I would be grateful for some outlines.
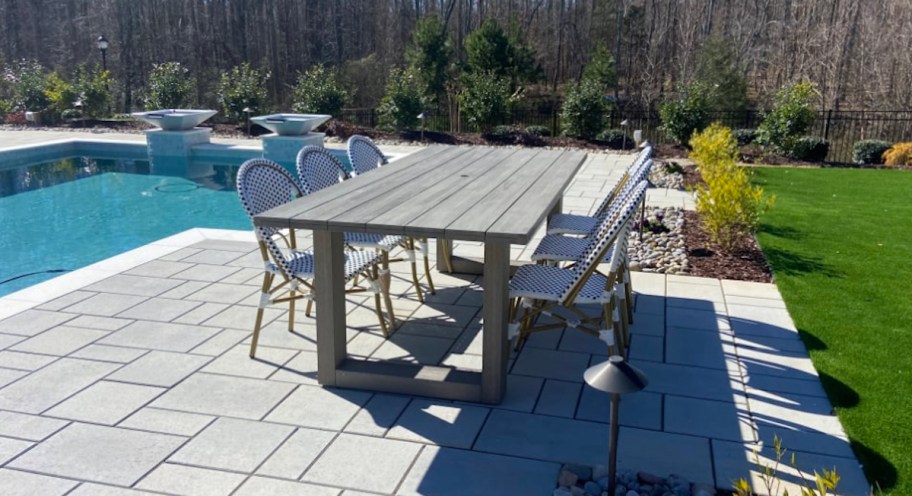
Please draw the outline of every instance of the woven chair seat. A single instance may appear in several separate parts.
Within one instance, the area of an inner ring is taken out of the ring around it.
[[[373,233],[353,232],[344,232],[344,242],[351,247],[383,250],[388,252],[401,245],[404,239],[402,236],[392,235],[386,235]]]
[[[543,261],[558,262],[572,261],[577,259],[587,247],[589,240],[585,238],[579,238],[556,235],[547,235],[541,241],[532,255],[531,260],[537,262]],[[612,258],[615,246],[612,246],[603,259],[606,263]]]
[[[564,234],[579,235],[585,235],[591,232],[598,224],[598,217],[570,214],[556,214],[549,219],[547,230],[547,235],[560,235]]]
[[[311,251],[299,251],[295,250],[290,252],[286,255],[286,260],[292,276],[303,279],[312,279],[315,273],[314,256]],[[380,256],[375,253],[367,251],[351,251],[345,253],[344,274],[344,278],[346,282],[352,279],[355,275],[363,273],[368,266],[378,260]],[[269,271],[274,272],[278,270],[277,266],[273,262],[269,262],[268,267]]]
[[[575,270],[541,265],[522,265],[510,280],[509,288],[510,298],[525,298],[559,302],[565,290],[572,282],[576,274]],[[591,303],[604,304],[608,302],[611,295],[605,292],[606,283],[607,279],[602,274],[595,273],[590,276],[577,296],[575,302],[580,303]]]

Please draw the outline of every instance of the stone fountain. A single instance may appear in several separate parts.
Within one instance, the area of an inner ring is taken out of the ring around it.
[[[209,143],[211,129],[196,127],[217,113],[213,110],[177,109],[165,109],[143,112],[136,112],[131,115],[158,128],[146,131],[150,157],[160,156],[179,157],[186,157],[190,155],[190,150],[193,146]]]
[[[251,121],[273,132],[262,137],[263,151],[263,157],[285,165],[294,164],[298,153],[304,146],[313,145],[322,146],[325,134],[312,131],[332,117],[324,114],[305,114],[280,113],[253,117]]]

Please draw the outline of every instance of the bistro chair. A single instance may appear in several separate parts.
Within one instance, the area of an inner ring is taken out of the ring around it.
[[[374,169],[388,164],[388,159],[369,137],[354,134],[347,142],[347,151],[353,172],[352,176],[364,174]],[[416,262],[419,251],[423,258],[424,271],[428,286],[428,291],[432,294],[436,294],[430,269],[429,250],[428,238],[418,238],[408,237],[403,240],[402,245],[411,264],[414,287],[420,301],[424,301],[421,287],[418,281]]]
[[[626,249],[626,243],[617,241],[628,234],[631,220],[639,202],[645,193],[646,183],[642,181],[636,188],[632,196],[615,215],[605,216],[600,222],[597,234],[589,238],[586,248],[577,258],[574,265],[568,268],[536,264],[529,264],[519,267],[509,284],[510,304],[509,338],[516,338],[515,349],[520,349],[525,341],[532,333],[568,327],[590,334],[604,341],[608,346],[610,354],[625,353],[629,338],[621,322],[622,318],[617,295],[624,290],[618,286],[618,274],[611,270],[605,275],[597,272],[598,266],[615,245],[615,255],[610,258],[612,265],[620,263],[621,252]],[[601,314],[593,316],[587,313],[586,305],[599,305]],[[550,317],[554,322],[537,323],[541,316]]]
[[[635,171],[641,168],[645,163],[649,162],[649,167],[652,167],[651,159],[653,152],[652,144],[647,143],[630,166],[625,171],[621,177],[595,210],[593,215],[557,214],[549,219],[546,234],[587,235],[598,225],[599,215],[604,213],[609,207],[617,194]],[[644,177],[648,176],[649,169],[643,172]]]
[[[254,226],[265,269],[249,355],[254,358],[261,328],[265,306],[272,304],[288,302],[288,331],[294,331],[295,302],[299,299],[307,299],[306,315],[310,316],[314,294],[314,258],[312,252],[298,249],[294,230],[282,230],[277,227]],[[242,164],[237,175],[237,191],[244,210],[252,221],[254,216],[302,196],[302,192],[294,178],[284,169],[274,162],[264,159],[251,159]],[[386,333],[386,325],[380,304],[380,294],[383,290],[378,282],[378,254],[366,251],[354,251],[346,253],[344,265],[344,276],[347,283],[360,275],[370,282],[375,298],[375,309],[382,328]],[[353,288],[349,291],[363,291],[363,288]]]

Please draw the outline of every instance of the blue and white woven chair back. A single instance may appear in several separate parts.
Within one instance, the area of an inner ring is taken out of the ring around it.
[[[350,137],[347,143],[347,153],[354,172],[353,175],[360,175],[388,163],[387,159],[377,146],[368,137],[357,135]]]
[[[308,195],[331,186],[340,182],[345,178],[345,171],[344,164],[321,146],[306,146],[297,154],[296,167],[303,193]]]
[[[630,171],[637,167],[647,160],[652,158],[653,154],[653,148],[651,144],[647,142],[639,153],[634,161],[627,170]]]
[[[569,283],[564,289],[561,295],[562,304],[569,304],[570,297],[578,290],[578,286],[583,285],[594,270],[594,266],[602,262],[608,250],[618,237],[620,232],[631,219],[645,193],[647,185],[644,180],[638,185],[633,194],[624,205],[618,216],[607,217],[600,222],[600,227],[597,235],[590,238],[586,248],[577,259],[574,268],[574,274]]]
[[[629,179],[604,210],[597,216],[600,221],[606,218],[611,217],[616,215],[619,209],[623,207],[631,196],[638,190],[641,182],[645,181],[652,163],[652,160],[647,160]],[[587,239],[595,236],[600,227],[600,223],[596,223],[590,232],[586,234]]]
[[[242,164],[237,175],[237,189],[239,198],[246,213],[252,222],[254,216],[271,209],[282,205],[302,196],[302,192],[294,178],[283,168],[274,162],[266,159],[250,159]],[[281,230],[275,227],[255,226],[255,231],[260,240],[266,244],[267,248],[275,261],[286,274],[291,274],[290,268],[283,252],[272,237]]]

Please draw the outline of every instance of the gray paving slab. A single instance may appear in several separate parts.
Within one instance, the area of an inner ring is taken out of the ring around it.
[[[733,336],[718,332],[708,332],[686,328],[674,327],[667,329],[665,344],[665,359],[667,363],[724,370],[726,370],[728,361],[736,359],[736,353]]]
[[[194,266],[193,264],[163,260],[153,260],[128,270],[124,272],[124,274],[153,277],[161,277],[165,278],[170,277],[177,273],[185,270]]]
[[[260,419],[292,391],[295,385],[255,379],[196,373],[171,389],[152,403],[153,407],[197,413],[252,419]]]
[[[211,416],[147,407],[137,411],[117,425],[121,427],[189,437],[194,436],[213,421],[215,417]]]
[[[79,483],[76,481],[4,468],[0,468],[0,494],[7,496],[55,496],[65,494]]]
[[[747,408],[747,400],[742,398],[735,402],[718,401],[689,398],[666,394],[664,408],[664,431],[699,436],[716,439],[746,442],[753,442],[757,441],[755,430]]]
[[[658,363],[646,361],[633,361],[632,363],[645,373],[650,379],[645,391],[658,393],[669,394],[733,402],[735,396],[743,393],[743,386],[738,379],[733,379],[727,371],[671,364]]]
[[[665,407],[663,395],[646,392],[625,395],[621,398],[619,415],[620,425],[656,430],[662,430],[662,421]],[[582,420],[598,422],[610,422],[610,398],[607,394],[586,386],[583,390],[576,411],[575,418]]]
[[[412,400],[407,396],[394,395],[378,393],[372,397],[344,428],[345,432],[372,436],[383,437],[389,429],[395,425],[396,421]]]
[[[706,438],[627,427],[621,427],[619,432],[618,465],[619,470],[641,470],[656,474],[678,474],[691,481],[713,482],[713,465],[710,452],[710,440]],[[723,487],[730,479],[719,479]]]
[[[0,350],[7,348],[13,345],[26,339],[26,337],[22,336],[15,335],[9,334],[0,334]]]
[[[301,351],[272,374],[269,378],[271,380],[296,383],[301,384],[318,385],[317,376],[317,352]],[[245,349],[250,345],[244,345]]]
[[[56,327],[28,339],[10,348],[10,350],[61,356],[67,355],[107,335],[109,332],[66,326]]]
[[[94,361],[63,358],[0,390],[0,408],[25,413],[39,413],[53,406],[71,395],[95,382],[116,369],[121,365]]]
[[[451,339],[395,333],[381,344],[370,356],[378,360],[390,360],[433,365],[439,364],[453,343]]]
[[[147,353],[149,351],[140,349],[96,344],[90,344],[75,352],[68,355],[72,358],[81,358],[89,360],[103,361],[119,363],[129,363]]]
[[[120,329],[133,322],[131,319],[116,318],[93,315],[81,315],[65,324],[72,327],[81,327],[98,330],[107,331],[112,331]]]
[[[230,329],[225,329],[191,350],[191,353],[201,355],[215,356],[220,355],[237,344],[245,338],[250,335],[250,332]]]
[[[335,437],[337,433],[323,430],[299,428],[256,470],[257,474],[296,480],[300,478],[306,469],[312,464]]]
[[[244,330],[249,332],[253,330],[257,309],[254,307],[239,305],[233,305],[225,308],[203,322],[203,325]],[[285,308],[278,306],[265,308],[264,312],[263,325],[267,325],[282,315]]]
[[[169,462],[240,472],[252,472],[282,443],[290,436],[295,428],[288,426],[247,420],[220,418],[213,422],[170,457]]]
[[[73,291],[62,296],[51,300],[37,307],[38,310],[43,310],[58,311],[73,304],[93,296],[96,293],[87,291]]]
[[[51,363],[57,359],[57,357],[32,353],[26,353],[14,351],[0,351],[0,367],[20,370],[31,371],[38,369]]]
[[[146,321],[137,321],[99,340],[99,344],[149,349],[154,350],[186,352],[220,332],[219,328]]]
[[[167,387],[173,386],[208,363],[212,358],[197,355],[160,351],[151,351],[108,376],[107,379],[117,381],[154,386]]]
[[[468,449],[472,446],[490,410],[482,407],[431,400],[416,400],[412,401],[393,426],[386,434],[387,438],[419,442],[441,446]]]
[[[281,367],[289,361],[297,352],[287,349],[258,346],[255,359],[249,356],[250,350],[248,346],[242,345],[237,345],[224,353],[203,368],[204,372],[264,379],[275,373],[277,368]]]
[[[525,495],[550,494],[560,468],[560,464],[440,447],[426,447],[419,456],[403,482],[397,494],[404,495],[412,495],[459,496],[471,494],[506,494]]]
[[[0,436],[35,441],[42,441],[68,424],[68,421],[55,419],[34,415],[30,415],[13,412],[0,411]]]
[[[147,496],[155,493],[144,491],[119,487],[104,485],[93,483],[82,483],[81,485],[67,495],[70,496]]]
[[[236,267],[206,264],[198,264],[170,276],[171,278],[179,279],[194,280],[208,282],[214,282],[219,281],[241,270],[240,268]]]
[[[333,442],[324,453],[307,471],[303,477],[304,481],[346,488],[385,493],[392,493],[406,474],[422,446],[418,443],[341,433]]]
[[[118,317],[130,319],[158,321],[163,322],[169,322],[201,305],[202,303],[198,302],[161,298],[151,298],[118,314]]]
[[[92,296],[64,309],[69,312],[112,317],[146,300],[146,296],[140,296],[121,294],[99,293]]]
[[[582,382],[582,376],[589,363],[589,354],[562,351],[544,350],[536,348],[526,347],[519,356],[511,372],[515,374],[524,375],[575,382]]]
[[[566,418],[574,418],[577,405],[582,389],[583,385],[579,383],[555,380],[546,380],[535,407],[534,413],[538,414],[563,417]]]
[[[173,280],[160,277],[151,277],[120,274],[93,284],[85,288],[86,290],[95,291],[102,293],[111,293],[141,296],[156,296],[173,288],[181,284],[181,281]]]
[[[340,489],[297,482],[286,481],[262,477],[250,477],[232,496],[271,496],[275,495],[292,496],[336,496],[340,494]]]
[[[236,304],[258,292],[255,288],[248,286],[232,284],[218,283],[212,283],[193,293],[183,297],[187,300],[222,303],[231,305]]]
[[[7,462],[34,445],[35,443],[18,439],[4,437],[0,437],[0,466],[4,465]]]
[[[272,411],[265,420],[273,422],[292,424],[299,426],[335,430],[341,430],[370,398],[371,393],[361,391],[300,385],[297,389],[276,407]],[[270,384],[280,384],[287,389],[293,385],[269,381]]]
[[[62,324],[78,316],[77,315],[68,313],[31,309],[17,314],[0,321],[0,333],[24,336],[33,336],[54,327]]]
[[[99,381],[47,411],[43,415],[81,421],[109,425],[116,424],[143,406],[166,390],[161,388],[108,381]]]
[[[507,375],[507,390],[501,403],[491,407],[531,413],[534,409],[545,380],[540,378],[522,376],[513,374]]]
[[[567,419],[499,410],[492,410],[473,447],[476,451],[515,456],[547,461],[576,463],[591,465],[602,462],[605,454],[608,431],[608,424]]]
[[[10,467],[51,475],[119,485],[129,486],[135,483],[184,442],[181,437],[85,424],[73,423],[10,463]]]
[[[232,493],[245,479],[245,475],[196,467],[191,467],[167,463],[158,467],[137,484],[138,488],[164,492],[171,494],[191,496],[224,496]]]

